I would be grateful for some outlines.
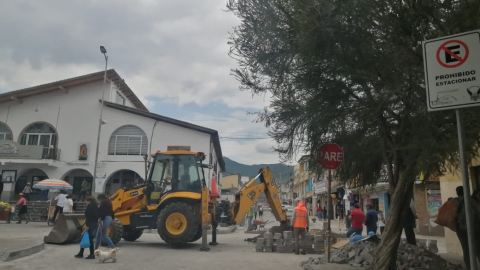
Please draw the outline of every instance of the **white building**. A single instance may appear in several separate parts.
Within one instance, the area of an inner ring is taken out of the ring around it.
[[[203,151],[207,157],[204,162],[214,166],[205,172],[207,185],[211,184],[210,180],[213,173],[219,177],[225,166],[217,131],[189,123],[151,113],[147,109],[113,68],[107,72],[107,83],[103,85],[104,72],[100,72],[15,91],[0,94],[0,163],[1,181],[0,186],[1,196],[0,201],[13,200],[28,182],[33,184],[45,178],[58,178],[69,182],[74,187],[73,194],[79,194],[82,180],[92,181],[93,177],[98,126],[101,108],[102,91],[104,94],[103,124],[101,132],[95,192],[111,194],[122,186],[132,185],[136,181],[143,181],[146,175],[144,156],[157,151],[166,151],[169,146],[177,146],[190,147],[191,151]]]

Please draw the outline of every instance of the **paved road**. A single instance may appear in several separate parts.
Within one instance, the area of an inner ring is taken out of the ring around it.
[[[200,252],[201,242],[193,243],[183,249],[174,249],[163,242],[157,234],[144,234],[137,242],[130,242],[120,241],[119,248],[118,262],[114,265],[108,263],[100,264],[96,261],[91,260],[77,259],[72,256],[77,253],[79,248],[78,244],[64,245],[46,245],[45,250],[37,254],[21,259],[10,262],[0,263],[0,269],[5,270],[67,269],[71,270],[98,269],[105,269],[113,266],[115,270],[148,269],[189,269],[193,270],[216,269],[255,269],[284,270],[301,269],[298,263],[310,257],[309,255],[304,256],[291,254],[269,253],[255,253],[255,245],[244,241],[244,239],[251,236],[244,233],[244,228],[240,228],[232,234],[218,235],[219,246],[211,247],[211,252]],[[20,226],[0,224],[0,238],[17,237],[21,235],[41,239],[47,233],[48,227],[41,224],[29,224]],[[344,270],[355,269],[346,266],[334,265],[325,265],[324,270]],[[273,220],[273,216],[266,214],[265,219]]]

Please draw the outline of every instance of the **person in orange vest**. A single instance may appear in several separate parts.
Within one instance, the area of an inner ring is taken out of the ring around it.
[[[295,245],[295,254],[298,255],[300,250],[300,237],[301,235],[302,247],[302,254],[305,255],[306,251],[304,245],[304,241],[306,237],[306,233],[309,229],[309,223],[307,209],[304,203],[301,199],[297,199],[297,206],[293,209],[295,209],[294,215],[292,219],[294,233]]]

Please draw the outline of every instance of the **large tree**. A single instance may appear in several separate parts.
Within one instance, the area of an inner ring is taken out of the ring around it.
[[[239,67],[232,72],[241,83],[241,89],[251,91],[255,94],[270,92],[273,97],[269,108],[259,114],[259,121],[263,121],[278,144],[277,152],[288,159],[299,149],[315,157],[320,146],[327,142],[338,142],[345,151],[345,163],[337,173],[342,180],[358,178],[361,184],[371,184],[378,180],[382,165],[387,167],[391,198],[391,204],[386,226],[372,269],[395,269],[396,253],[400,240],[406,210],[412,197],[415,176],[421,172],[438,175],[458,165],[458,144],[454,111],[427,112],[421,41],[432,38],[480,28],[480,0],[451,1],[445,0],[230,0],[227,6],[242,21],[230,35],[231,56],[237,60]],[[468,158],[475,156],[479,145],[480,123],[477,119],[480,108],[464,109]]]

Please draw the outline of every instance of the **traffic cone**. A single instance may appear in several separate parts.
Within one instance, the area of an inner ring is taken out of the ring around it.
[[[212,173],[212,177],[211,192],[209,196],[211,198],[218,198],[220,197],[218,193],[217,185],[215,177],[215,173]]]

